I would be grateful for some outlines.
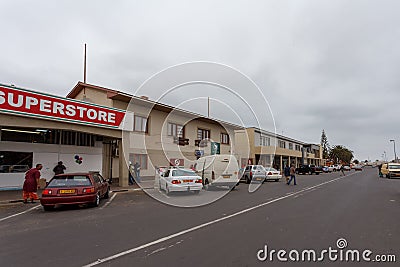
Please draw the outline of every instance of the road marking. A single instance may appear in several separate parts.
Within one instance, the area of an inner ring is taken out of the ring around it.
[[[102,209],[108,206],[114,199],[117,195],[117,193],[114,193],[112,197],[101,207],[99,208]]]
[[[41,206],[42,205],[38,205],[36,206],[35,206],[29,209],[22,212],[11,215],[0,219],[0,222],[4,221],[11,218],[24,214],[37,208]]]
[[[159,239],[137,247],[130,249],[121,252],[105,258],[99,259],[96,261],[83,266],[84,267],[90,267],[114,260],[121,257],[143,249],[163,242],[185,234],[195,231],[231,218],[244,214],[257,209],[265,206],[279,201],[307,191],[305,188],[296,192],[285,195],[263,203],[257,205],[237,212],[230,215],[219,218],[193,227]],[[314,186],[309,187],[309,189],[317,188],[330,183],[335,182],[344,178],[351,176],[352,174],[348,175],[339,177],[332,180],[321,183]]]

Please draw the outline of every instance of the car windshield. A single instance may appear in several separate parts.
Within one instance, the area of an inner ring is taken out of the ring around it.
[[[80,175],[66,175],[64,176],[58,176],[53,178],[49,183],[47,187],[51,188],[52,187],[65,187],[84,186],[90,186],[91,182],[88,176]]]
[[[259,165],[254,165],[253,168],[253,170],[263,170],[263,166]]]
[[[178,170],[173,170],[172,172],[172,176],[197,176],[197,175],[194,171],[190,170],[176,169]]]
[[[400,169],[400,165],[389,165],[389,169]]]

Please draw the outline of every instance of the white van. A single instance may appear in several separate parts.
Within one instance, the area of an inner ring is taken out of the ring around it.
[[[211,186],[227,186],[232,189],[237,185],[239,181],[238,172],[239,169],[238,162],[235,156],[227,154],[229,155],[216,155],[206,156],[202,157],[196,161],[195,167],[197,175],[202,177],[204,188],[206,190]]]

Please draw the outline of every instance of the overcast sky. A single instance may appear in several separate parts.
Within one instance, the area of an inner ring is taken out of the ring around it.
[[[193,61],[208,61],[221,63],[234,67],[250,77],[262,90],[272,109],[278,133],[306,142],[319,143],[322,129],[325,129],[330,145],[341,144],[354,151],[357,159],[381,159],[385,150],[389,159],[393,158],[393,145],[388,139],[396,139],[400,151],[400,122],[398,112],[400,96],[400,15],[400,1],[378,0],[339,0],[213,1],[52,1],[0,1],[0,34],[0,83],[18,86],[65,96],[77,82],[83,80],[83,52],[84,42],[88,45],[87,82],[132,93],[150,76],[172,65]]]

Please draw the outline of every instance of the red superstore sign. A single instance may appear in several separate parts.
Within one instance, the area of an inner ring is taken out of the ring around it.
[[[67,121],[72,123],[87,124],[111,128],[119,128],[121,123],[126,113],[122,110],[116,109],[90,104],[84,102],[58,97],[17,88],[0,85],[0,112],[5,113],[10,113],[25,116],[31,116],[39,118],[45,118],[55,120]]]

